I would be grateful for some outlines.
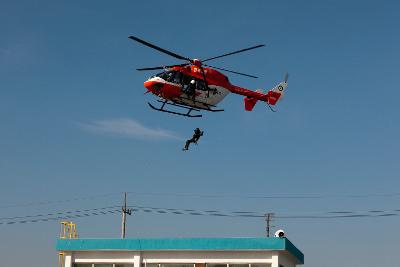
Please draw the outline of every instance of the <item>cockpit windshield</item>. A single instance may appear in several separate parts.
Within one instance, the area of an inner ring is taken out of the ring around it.
[[[196,78],[191,76],[185,75],[179,71],[171,70],[170,71],[166,71],[155,75],[155,76],[152,77],[159,77],[168,82],[180,85],[185,88],[191,81],[195,81],[196,87],[196,89],[201,90],[206,90],[206,88],[204,80]]]
[[[156,75],[156,76],[161,78],[166,81],[170,82],[174,81],[173,80],[174,75],[175,77],[176,71],[167,71],[160,73]]]

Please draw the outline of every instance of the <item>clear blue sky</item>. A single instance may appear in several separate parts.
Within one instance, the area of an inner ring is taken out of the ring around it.
[[[399,208],[399,166],[400,133],[399,116],[400,24],[398,1],[64,1],[3,1],[0,10],[0,217],[5,217],[109,206],[121,203],[122,191],[149,193],[153,195],[129,194],[129,204],[160,207],[200,209],[270,211],[280,214],[316,214],[339,210],[363,212],[375,209],[389,211]],[[257,80],[229,74],[232,83],[251,89],[268,89],[281,80],[287,70],[290,74],[287,95],[278,106],[279,112],[273,114],[260,102],[252,112],[244,112],[243,97],[230,94],[221,105],[227,112],[215,114],[206,113],[202,119],[186,119],[155,112],[149,109],[146,102],[156,100],[152,95],[144,95],[143,81],[152,73],[136,72],[134,68],[176,63],[174,59],[133,42],[126,37],[132,34],[191,58],[204,58],[262,43],[266,44],[265,48],[214,61],[213,65],[257,75]],[[345,265],[354,267],[395,266],[395,254],[400,246],[399,216],[392,217],[315,220],[279,219],[273,224],[287,231],[289,239],[302,250],[308,267]],[[264,236],[264,219],[247,219],[137,213],[128,220],[128,237],[225,236]],[[54,244],[60,226],[55,222],[0,226],[0,256],[3,266],[55,266],[57,259]],[[117,214],[75,220],[81,237],[119,237],[120,218]],[[191,135],[194,127],[204,128],[205,134],[200,143],[187,153],[180,151],[183,139]],[[8,207],[12,205],[77,198],[112,193],[105,197],[54,204]],[[318,199],[272,199],[243,197],[256,195],[319,195]],[[156,193],[183,193],[195,196],[177,197],[160,195]],[[218,198],[195,197],[209,194],[226,196]],[[344,197],[350,195],[361,195],[369,197]]]

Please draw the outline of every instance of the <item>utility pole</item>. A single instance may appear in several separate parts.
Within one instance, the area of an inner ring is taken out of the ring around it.
[[[267,233],[267,237],[270,237],[270,228],[273,226],[269,223],[272,221],[272,216],[273,218],[274,213],[268,213],[266,214],[265,215],[265,219],[267,223],[266,229]]]
[[[131,215],[132,213],[132,209],[127,209],[127,194],[125,191],[124,196],[124,203],[122,207],[122,227],[121,238],[123,239],[125,238],[126,230],[126,214]]]

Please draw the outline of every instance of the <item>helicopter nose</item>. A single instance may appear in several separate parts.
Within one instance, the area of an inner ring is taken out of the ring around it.
[[[154,83],[150,81],[145,81],[144,83],[144,87],[150,91],[151,91],[151,85]]]
[[[144,83],[144,87],[148,90],[152,92],[159,91],[163,86],[163,84],[158,82],[152,81],[145,81]]]

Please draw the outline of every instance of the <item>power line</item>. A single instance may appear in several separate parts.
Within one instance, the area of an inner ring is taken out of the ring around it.
[[[28,223],[46,222],[48,221],[95,216],[116,213],[121,213],[120,206],[116,205],[106,207],[87,209],[68,211],[55,212],[51,213],[0,218],[0,225],[6,225]],[[204,216],[239,218],[265,218],[265,213],[263,213],[252,211],[231,211],[209,210],[188,209],[170,208],[166,208],[143,206],[128,206],[134,212],[139,212],[159,214],[181,215]],[[274,213],[274,218],[283,220],[294,219],[334,219],[357,218],[377,218],[399,216],[400,214],[400,209],[393,210],[381,210],[357,211],[330,211],[311,214],[299,213],[292,213],[286,214]]]
[[[177,215],[185,215],[208,216],[231,217],[256,218],[265,218],[265,214],[259,212],[249,211],[228,211],[206,210],[185,209],[169,208],[165,208],[142,206],[130,206],[134,211],[138,211],[148,213],[154,213],[165,214],[165,213]],[[400,215],[400,210],[396,209],[396,210],[379,211],[378,214],[375,210],[365,211],[336,211],[334,214],[332,211],[324,212],[317,213],[316,215],[302,214],[298,213],[298,214],[281,215],[274,213],[274,218],[285,219],[330,219],[343,218],[384,217],[396,216]],[[343,214],[340,212],[345,212]]]
[[[275,216],[276,218],[283,219],[328,219],[347,218],[369,218],[376,217],[374,218],[380,217],[384,217],[399,216],[400,214],[398,213],[386,213],[382,214],[357,214],[337,215],[330,216],[326,215],[293,215],[279,216]]]
[[[68,199],[55,200],[43,201],[26,203],[18,204],[12,204],[0,206],[0,209],[9,208],[25,207],[38,206],[46,205],[59,204],[72,202],[76,201],[89,200],[106,197],[115,195],[119,195],[121,193],[107,193],[109,194],[104,194],[88,196],[72,198]]]
[[[171,211],[194,212],[198,212],[211,213],[216,213],[227,212],[232,214],[233,215],[256,215],[260,217],[265,217],[265,213],[263,213],[256,211],[243,211],[245,210],[237,211],[231,211],[209,210],[188,209],[176,208],[156,207],[150,206],[129,206],[134,208],[135,209],[142,210],[146,212],[150,212],[150,210],[160,210]],[[376,214],[381,213],[396,212],[394,213],[400,212],[400,209],[395,209],[391,210],[374,210],[354,211],[346,210],[326,211],[312,212],[310,213],[329,214],[327,215],[332,214],[332,215],[339,214],[337,215],[343,214],[366,213]],[[303,211],[303,213],[307,213],[305,212]],[[279,214],[283,214],[285,213],[281,213]]]
[[[213,194],[203,194],[181,193],[167,193],[161,192],[157,193],[151,192],[134,192],[130,191],[132,192],[127,192],[128,194],[148,196],[160,196],[175,197],[208,198],[232,198],[255,199],[312,199],[335,198],[366,198],[377,197],[375,198],[384,197],[396,197],[400,196],[400,193],[387,193],[355,194],[312,194],[308,193],[304,194],[292,194],[270,195],[235,195]]]
[[[21,220],[2,222],[0,222],[0,225],[22,224],[29,223],[33,223],[44,222],[62,220],[75,218],[79,218],[92,216],[96,216],[110,214],[114,214],[120,212],[120,210],[105,210],[107,211],[94,212],[94,211],[86,213],[80,214],[74,214],[62,216],[52,217],[48,217],[33,219]]]
[[[54,212],[45,214],[27,215],[23,216],[5,217],[1,217],[0,219],[0,223],[3,221],[17,220],[22,219],[28,219],[32,218],[45,217],[63,215],[68,215],[80,213],[92,212],[101,211],[109,209],[114,209],[118,207],[119,206],[108,206],[110,207],[93,208],[89,209],[85,209],[69,211]]]
[[[318,199],[341,198],[349,198],[353,199],[362,198],[377,198],[396,197],[400,197],[400,193],[381,193],[359,194],[314,194],[310,193],[298,194],[265,195],[242,195],[206,194],[180,193],[151,192],[137,192],[131,191],[126,194],[131,194],[136,196],[167,197],[190,198],[228,198],[251,199]],[[76,201],[89,200],[106,197],[119,195],[124,192],[118,192],[114,193],[111,193],[96,195],[72,198],[70,199],[53,200],[34,202],[15,204],[4,205],[0,206],[0,209],[9,208],[26,207],[47,205],[67,203]]]

